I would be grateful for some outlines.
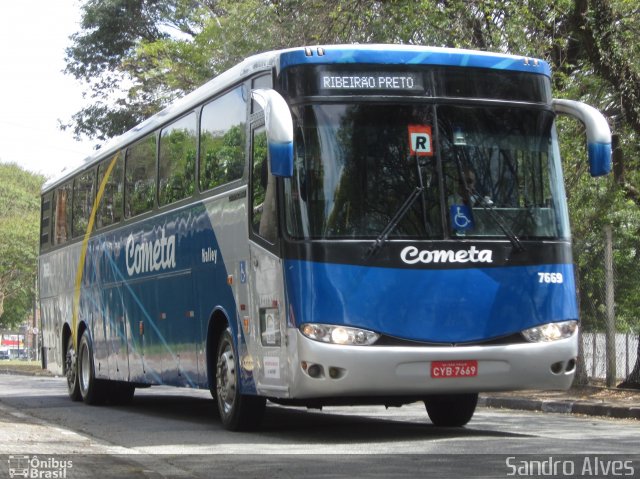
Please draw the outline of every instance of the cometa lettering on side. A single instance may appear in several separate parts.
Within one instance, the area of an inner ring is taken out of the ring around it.
[[[144,242],[139,244],[135,244],[133,235],[129,236],[126,243],[125,249],[127,272],[129,276],[137,274],[168,269],[176,267],[175,252],[176,238],[174,234],[166,238],[164,228],[161,228],[161,238],[152,241]]]

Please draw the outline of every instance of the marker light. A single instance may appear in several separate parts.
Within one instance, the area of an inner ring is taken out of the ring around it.
[[[572,336],[577,330],[578,322],[574,320],[553,323],[549,323],[522,331],[522,334],[527,341],[532,342],[548,342],[567,338]]]
[[[379,334],[367,330],[351,327],[330,325],[311,323],[306,323],[299,328],[302,334],[311,339],[318,341],[332,344],[349,345],[370,345],[375,343],[379,339]]]

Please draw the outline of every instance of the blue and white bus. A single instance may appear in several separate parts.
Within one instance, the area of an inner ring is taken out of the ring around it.
[[[43,187],[39,276],[44,355],[49,370],[66,376],[70,398],[92,404],[130,401],[136,388],[160,384],[211,390],[225,428],[235,430],[258,426],[267,400],[286,405],[384,404],[391,407],[422,400],[434,425],[462,426],[472,418],[479,392],[530,388],[561,389],[570,387],[576,366],[578,317],[568,217],[555,122],[556,114],[569,114],[584,122],[592,176],[610,171],[610,131],[601,113],[579,102],[552,99],[549,64],[537,59],[474,51],[391,45],[349,45],[299,48],[264,53],[249,58],[115,140]]]

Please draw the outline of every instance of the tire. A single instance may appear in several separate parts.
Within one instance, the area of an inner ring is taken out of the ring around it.
[[[92,343],[87,330],[86,329],[79,341],[77,364],[77,375],[80,392],[82,399],[86,404],[93,405],[103,404],[106,399],[106,391],[107,387],[106,382],[95,378],[94,357]]]
[[[65,356],[65,373],[67,381],[68,395],[72,401],[78,401],[82,400],[79,386],[77,364],[77,359],[73,343],[74,343],[73,339],[71,336],[68,340]]]
[[[434,395],[424,399],[425,406],[430,419],[435,426],[444,427],[460,427],[465,425],[471,420],[476,408],[478,397],[476,392],[471,394]]]
[[[257,428],[261,423],[264,413],[266,401],[263,397],[240,394],[237,354],[230,329],[226,329],[221,335],[216,352],[216,401],[219,414],[223,427],[228,430],[235,431],[249,430]]]

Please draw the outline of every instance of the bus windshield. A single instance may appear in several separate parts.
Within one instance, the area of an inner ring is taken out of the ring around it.
[[[506,231],[523,239],[568,237],[568,223],[557,143],[553,126],[554,114],[544,109],[506,106],[362,103],[354,102],[303,105],[293,108],[295,127],[295,162],[293,178],[286,181],[286,229],[291,237],[301,239],[377,238],[401,209],[403,213],[387,236],[391,239],[437,239],[449,237],[475,237],[504,238]],[[407,208],[403,206],[409,197],[415,196],[416,188],[422,188],[420,196]]]

